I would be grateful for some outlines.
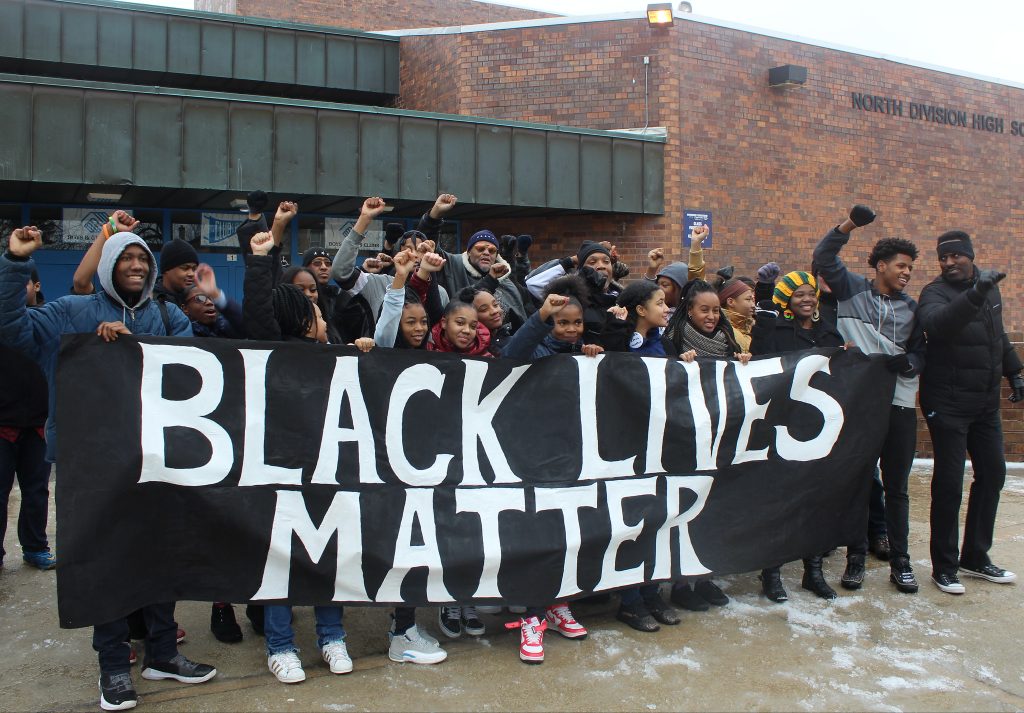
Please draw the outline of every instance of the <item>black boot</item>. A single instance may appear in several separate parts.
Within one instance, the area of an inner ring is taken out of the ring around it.
[[[781,582],[780,567],[762,569],[760,577],[764,594],[770,600],[777,603],[788,601],[788,596]]]
[[[806,590],[813,592],[816,596],[828,600],[837,599],[837,593],[827,583],[823,575],[822,568],[822,557],[807,558],[803,560],[804,566],[804,573],[802,583],[802,587]]]
[[[255,633],[260,636],[264,636],[264,605],[247,604],[246,609],[246,616],[250,621]]]
[[[659,623],[667,625],[676,625],[680,623],[681,619],[676,611],[663,600],[659,592],[654,592],[653,594],[643,597],[643,603],[649,612]]]
[[[841,586],[850,590],[855,590],[860,588],[863,584],[865,576],[865,555],[861,554],[848,554],[847,559],[847,566],[841,578]]]
[[[236,643],[241,641],[243,637],[241,629],[237,623],[232,605],[225,603],[213,603],[211,613],[211,631],[217,640],[224,643]]]

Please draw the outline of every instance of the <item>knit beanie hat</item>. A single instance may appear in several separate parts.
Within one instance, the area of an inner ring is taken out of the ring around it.
[[[975,257],[970,236],[965,232],[957,230],[948,231],[939,236],[937,243],[937,252],[940,259],[945,255],[951,253],[957,253],[969,257],[972,261]]]
[[[322,257],[332,261],[334,261],[330,253],[326,248],[320,247],[311,247],[304,252],[302,256],[302,266],[307,267],[311,264],[314,259]]]
[[[193,263],[198,264],[199,261],[197,252],[191,244],[184,240],[176,238],[163,246],[160,252],[160,271],[163,273],[187,263]]]
[[[577,267],[583,267],[589,256],[595,253],[599,252],[604,254],[610,258],[611,254],[608,248],[598,242],[591,241],[587,240],[582,243],[577,253]]]
[[[674,262],[664,266],[657,274],[656,277],[665,277],[673,281],[677,286],[681,287],[687,284],[688,280],[688,264],[681,262]]]
[[[398,254],[404,247],[407,240],[414,239],[419,242],[421,242],[428,239],[426,235],[420,231],[415,229],[406,231],[397,239],[393,245],[393,254]]]
[[[499,248],[499,243],[497,238],[494,233],[488,230],[482,230],[473,234],[469,239],[466,249],[467,253],[477,242],[484,241],[494,245],[495,248]]]
[[[772,302],[778,306],[783,311],[783,315],[787,318],[792,318],[792,313],[788,308],[790,300],[795,290],[801,286],[807,284],[811,285],[815,290],[817,296],[818,292],[817,282],[814,276],[808,272],[802,271],[793,271],[783,276],[776,285],[772,298]]]

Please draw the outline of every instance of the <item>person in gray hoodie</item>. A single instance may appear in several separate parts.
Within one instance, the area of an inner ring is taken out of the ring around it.
[[[890,580],[901,592],[916,593],[919,586],[910,564],[908,549],[909,517],[908,481],[916,446],[916,398],[919,376],[924,366],[925,345],[923,332],[915,317],[917,303],[905,293],[919,252],[913,242],[899,238],[885,238],[876,243],[867,261],[875,272],[873,280],[850,272],[838,256],[854,229],[871,224],[876,214],[867,206],[855,205],[844,222],[831,230],[814,249],[813,260],[820,274],[826,279],[837,302],[837,326],[843,337],[867,354],[885,356],[887,368],[897,375],[886,438],[879,456],[885,497],[886,525],[890,548]],[[845,589],[858,589],[863,585],[867,547],[867,514],[865,510],[864,538],[848,546],[846,569],[840,581]],[[864,478],[873,478],[873,465]]]
[[[62,335],[93,332],[109,343],[123,334],[193,337],[190,321],[177,306],[152,300],[156,274],[156,259],[141,238],[130,232],[116,232],[103,244],[98,273],[102,290],[90,295],[67,295],[28,312],[26,305],[26,283],[35,265],[31,255],[43,244],[39,229],[29,225],[11,232],[7,253],[0,258],[0,341],[41,363],[50,389],[50,417],[47,423],[48,458],[55,456],[55,392],[56,360]],[[147,630],[143,677],[151,680],[172,679],[186,683],[202,683],[216,676],[216,668],[191,661],[177,652],[177,625],[174,619],[175,602],[149,604],[142,608]],[[105,710],[122,710],[135,707],[137,699],[130,672],[130,647],[125,644],[130,630],[126,618],[94,626],[93,647],[98,653],[100,672],[100,706]]]

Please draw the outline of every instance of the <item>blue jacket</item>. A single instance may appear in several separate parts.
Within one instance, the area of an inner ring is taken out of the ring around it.
[[[501,357],[514,358],[530,361],[557,354],[573,354],[580,353],[583,345],[583,340],[573,343],[566,342],[555,339],[551,334],[551,325],[541,320],[539,311],[533,313],[526,321],[507,341],[501,348]]]
[[[150,298],[156,278],[156,261],[143,240],[131,233],[118,233],[108,239],[103,248],[98,273],[102,290],[87,296],[70,295],[62,297],[30,310],[26,306],[26,286],[34,266],[34,260],[14,260],[8,253],[0,257],[0,342],[18,350],[38,362],[46,376],[49,387],[49,418],[47,422],[47,459],[53,462],[56,451],[56,392],[55,383],[57,359],[62,334],[93,333],[100,323],[121,321],[135,335],[168,336],[161,310]],[[135,307],[129,308],[114,289],[113,270],[120,255],[131,243],[143,246],[149,258],[150,272],[140,300]],[[174,304],[166,304],[170,336],[192,336],[191,324],[185,315]]]

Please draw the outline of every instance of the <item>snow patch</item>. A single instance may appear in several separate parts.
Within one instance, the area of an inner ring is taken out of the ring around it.
[[[356,710],[356,705],[347,703],[342,704],[336,703],[329,703],[327,704],[323,704],[323,709],[330,711],[351,711]]]

